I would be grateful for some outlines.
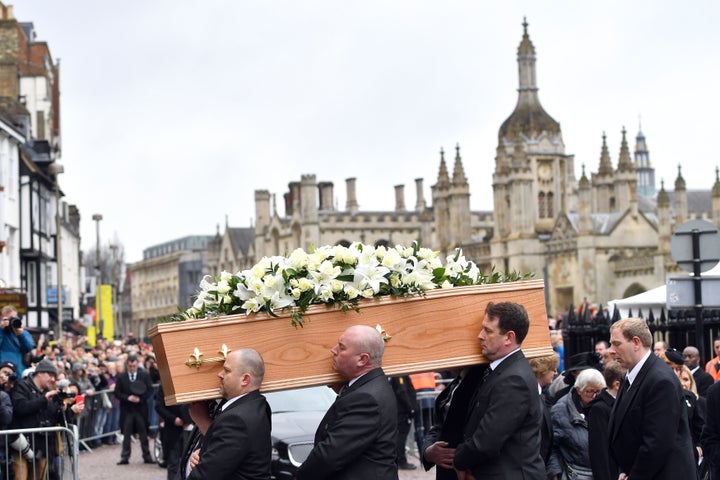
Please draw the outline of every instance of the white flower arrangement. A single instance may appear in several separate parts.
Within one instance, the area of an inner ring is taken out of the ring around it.
[[[358,310],[358,300],[387,295],[400,296],[421,295],[428,290],[520,280],[528,278],[533,274],[501,273],[492,271],[486,276],[474,262],[467,260],[459,249],[442,264],[437,252],[414,243],[412,247],[397,246],[390,248],[353,243],[349,246],[325,246],[316,248],[309,253],[297,248],[288,256],[263,257],[254,267],[234,274],[224,271],[217,277],[205,276],[200,283],[200,288],[192,307],[173,316],[172,320],[185,320],[241,313],[265,312],[274,317],[278,311],[291,310],[292,326],[302,326],[302,315],[312,303],[339,306],[342,311]]]

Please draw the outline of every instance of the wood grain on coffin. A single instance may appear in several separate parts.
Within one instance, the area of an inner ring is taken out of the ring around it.
[[[266,314],[238,315],[157,325],[149,331],[158,360],[167,403],[172,404],[220,397],[218,374],[223,362],[205,363],[199,369],[185,364],[197,346],[205,359],[221,356],[219,350],[224,343],[231,350],[247,346],[260,352],[267,366],[262,390],[269,391],[326,384],[341,380],[333,370],[330,350],[345,329],[356,324],[381,325],[392,338],[387,342],[382,367],[390,375],[439,370],[485,362],[477,339],[487,302],[512,301],[525,305],[531,320],[531,329],[522,347],[527,357],[552,354],[546,314],[542,279],[520,282],[464,287],[429,291],[426,295],[405,298],[385,297],[361,301],[359,313],[319,305],[311,306],[303,316],[304,328],[293,328],[290,324],[290,314],[284,314],[276,318]]]

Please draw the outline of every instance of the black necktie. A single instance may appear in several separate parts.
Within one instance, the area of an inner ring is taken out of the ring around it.
[[[130,376],[131,383],[132,382],[136,381],[135,380],[136,373],[135,375],[135,373],[131,373]]]

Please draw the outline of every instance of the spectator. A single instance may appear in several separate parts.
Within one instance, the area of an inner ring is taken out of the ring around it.
[[[669,347],[667,343],[664,341],[656,341],[654,344],[653,348],[653,352],[656,356],[660,356],[660,354],[665,352]]]
[[[532,358],[528,360],[537,380],[541,395],[541,405],[543,409],[543,422],[541,428],[541,443],[540,454],[547,468],[552,450],[553,438],[553,429],[552,420],[550,412],[550,403],[546,394],[547,388],[552,382],[557,372],[557,368],[559,364],[559,356],[555,353],[547,356]]]
[[[603,371],[606,387],[590,405],[586,416],[588,427],[588,443],[593,480],[616,480],[618,476],[617,466],[609,456],[608,448],[609,438],[608,425],[611,413],[618,391],[626,373],[625,369],[616,361],[606,363]]]
[[[23,360],[23,356],[35,348],[32,338],[29,332],[24,329],[22,322],[14,306],[10,305],[6,305],[1,309],[0,328],[0,362],[13,362],[17,367],[17,375],[21,377],[25,367]]]
[[[575,480],[593,480],[588,443],[588,427],[586,416],[590,404],[606,386],[603,375],[596,369],[589,368],[581,371],[575,381],[573,388],[552,407],[551,412],[553,427],[553,446],[547,471],[550,478],[571,478]]]
[[[411,374],[410,378],[417,395],[418,407],[415,411],[415,437],[419,452],[424,442],[424,435],[433,424],[433,413],[435,401],[436,380],[436,376],[435,372],[422,372],[424,373]]]
[[[699,350],[693,346],[687,346],[683,351],[684,364],[689,368],[694,378],[694,382],[697,387],[697,392],[700,396],[704,397],[710,385],[714,384],[714,380],[712,376],[701,368],[700,367],[700,357]]]
[[[116,435],[109,435],[110,433],[120,431],[120,425],[119,418],[120,414],[119,401],[115,395],[108,395],[111,407],[110,407],[103,432],[104,436],[103,442],[110,445],[119,443]],[[107,388],[113,393],[117,379],[117,362],[109,359],[105,366],[105,370],[104,375],[107,382]]]
[[[155,407],[164,424],[163,428],[159,432],[161,441],[163,446],[163,452],[167,470],[167,480],[174,480],[178,474],[179,463],[183,448],[183,434],[184,428],[192,422],[189,414],[187,405],[175,405],[169,406],[165,404],[164,392],[160,384],[155,396],[156,398]]]
[[[582,370],[593,368],[597,370],[601,370],[602,366],[600,362],[600,357],[594,352],[587,352],[576,353],[568,359],[566,370],[554,380],[548,389],[548,394],[552,406],[561,398],[569,392],[574,384],[576,378]]]
[[[131,452],[131,436],[136,433],[139,435],[144,463],[154,463],[149,450],[148,439],[148,411],[147,400],[153,393],[152,386],[149,375],[146,371],[138,368],[139,364],[138,358],[134,353],[127,357],[127,371],[119,376],[116,383],[114,394],[120,401],[120,423],[122,427],[123,440],[122,445],[121,458],[117,465],[128,465]]]
[[[406,445],[407,439],[417,406],[416,392],[411,381],[409,376],[405,375],[390,378],[390,382],[393,388],[397,403],[397,412],[398,416],[397,421],[398,433],[397,431],[396,459],[399,469],[406,470],[415,470],[417,466],[408,462],[406,452]]]
[[[55,387],[57,374],[57,370],[51,361],[44,359],[38,363],[33,374],[24,378],[16,384],[12,391],[13,415],[12,429],[21,429],[47,427],[55,425],[59,408],[57,397],[58,391]],[[55,448],[54,435],[32,434],[31,445],[35,445],[35,453],[37,457],[34,464],[30,464],[17,452],[13,452],[13,462],[16,473],[21,478],[46,478],[47,473],[47,458],[54,458]]]
[[[712,376],[716,383],[720,379],[720,337],[714,339],[713,347],[716,356],[712,359],[707,362],[705,366],[705,371]]]
[[[600,357],[600,363],[603,365],[613,360],[608,350],[610,346],[608,340],[601,340],[595,343],[595,353]]]

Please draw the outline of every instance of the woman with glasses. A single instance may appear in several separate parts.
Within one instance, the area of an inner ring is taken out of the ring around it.
[[[582,480],[593,480],[589,455],[588,438],[588,425],[585,417],[590,404],[606,386],[605,380],[602,373],[595,369],[584,369],[576,379],[573,388],[552,407],[551,412],[553,427],[553,447],[547,470],[550,478],[557,479]]]

